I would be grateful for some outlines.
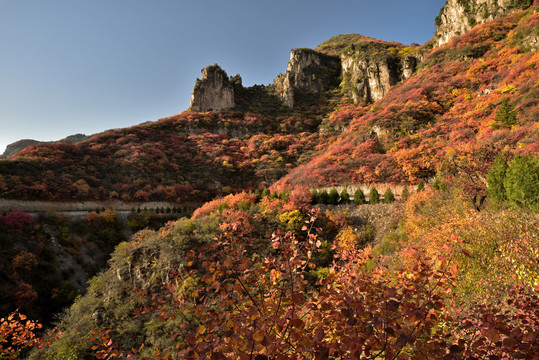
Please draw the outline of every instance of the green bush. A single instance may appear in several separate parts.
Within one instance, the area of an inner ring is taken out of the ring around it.
[[[424,181],[422,180],[421,179],[418,183],[416,191],[419,192],[423,190],[424,188]]]

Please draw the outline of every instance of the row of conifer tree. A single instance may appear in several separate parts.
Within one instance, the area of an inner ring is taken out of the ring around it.
[[[311,191],[311,200],[312,204],[324,204],[333,205],[354,203],[358,205],[367,203],[372,204],[377,204],[381,202],[388,204],[395,201],[395,196],[390,188],[387,188],[382,198],[376,187],[372,187],[369,192],[368,199],[363,191],[359,188],[356,189],[352,197],[348,192],[346,188],[345,188],[339,193],[336,188],[331,188],[329,191],[325,189],[321,190],[313,189]],[[406,187],[401,195],[403,198],[407,198],[409,194],[408,190]]]

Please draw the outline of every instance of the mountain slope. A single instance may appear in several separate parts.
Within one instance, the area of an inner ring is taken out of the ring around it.
[[[382,182],[406,182],[415,183],[420,179],[429,179],[454,159],[470,156],[483,163],[483,175],[496,154],[501,151],[520,155],[537,153],[539,134],[537,115],[539,110],[538,69],[539,55],[528,41],[530,34],[537,34],[539,18],[535,8],[524,12],[515,12],[508,16],[482,25],[425,55],[418,72],[407,81],[397,86],[386,96],[372,106],[367,114],[354,118],[347,129],[325,150],[308,163],[297,168],[277,183],[279,187],[300,185],[321,186],[336,184]],[[517,114],[511,121],[500,114],[509,108]]]

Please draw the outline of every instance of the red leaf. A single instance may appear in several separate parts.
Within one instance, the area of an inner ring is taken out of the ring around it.
[[[324,347],[316,352],[315,355],[315,359],[318,360],[325,360],[329,359],[329,349],[326,347]]]
[[[456,275],[458,274],[458,265],[456,264],[452,266],[451,265],[450,270],[451,274]]]

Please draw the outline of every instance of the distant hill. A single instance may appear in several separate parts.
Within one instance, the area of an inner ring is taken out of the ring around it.
[[[7,158],[21,151],[30,146],[40,144],[45,142],[29,139],[23,139],[7,145],[5,151],[0,157]],[[82,134],[74,134],[76,135],[71,135],[57,142],[66,142],[77,143],[82,141],[88,138],[89,136]]]

